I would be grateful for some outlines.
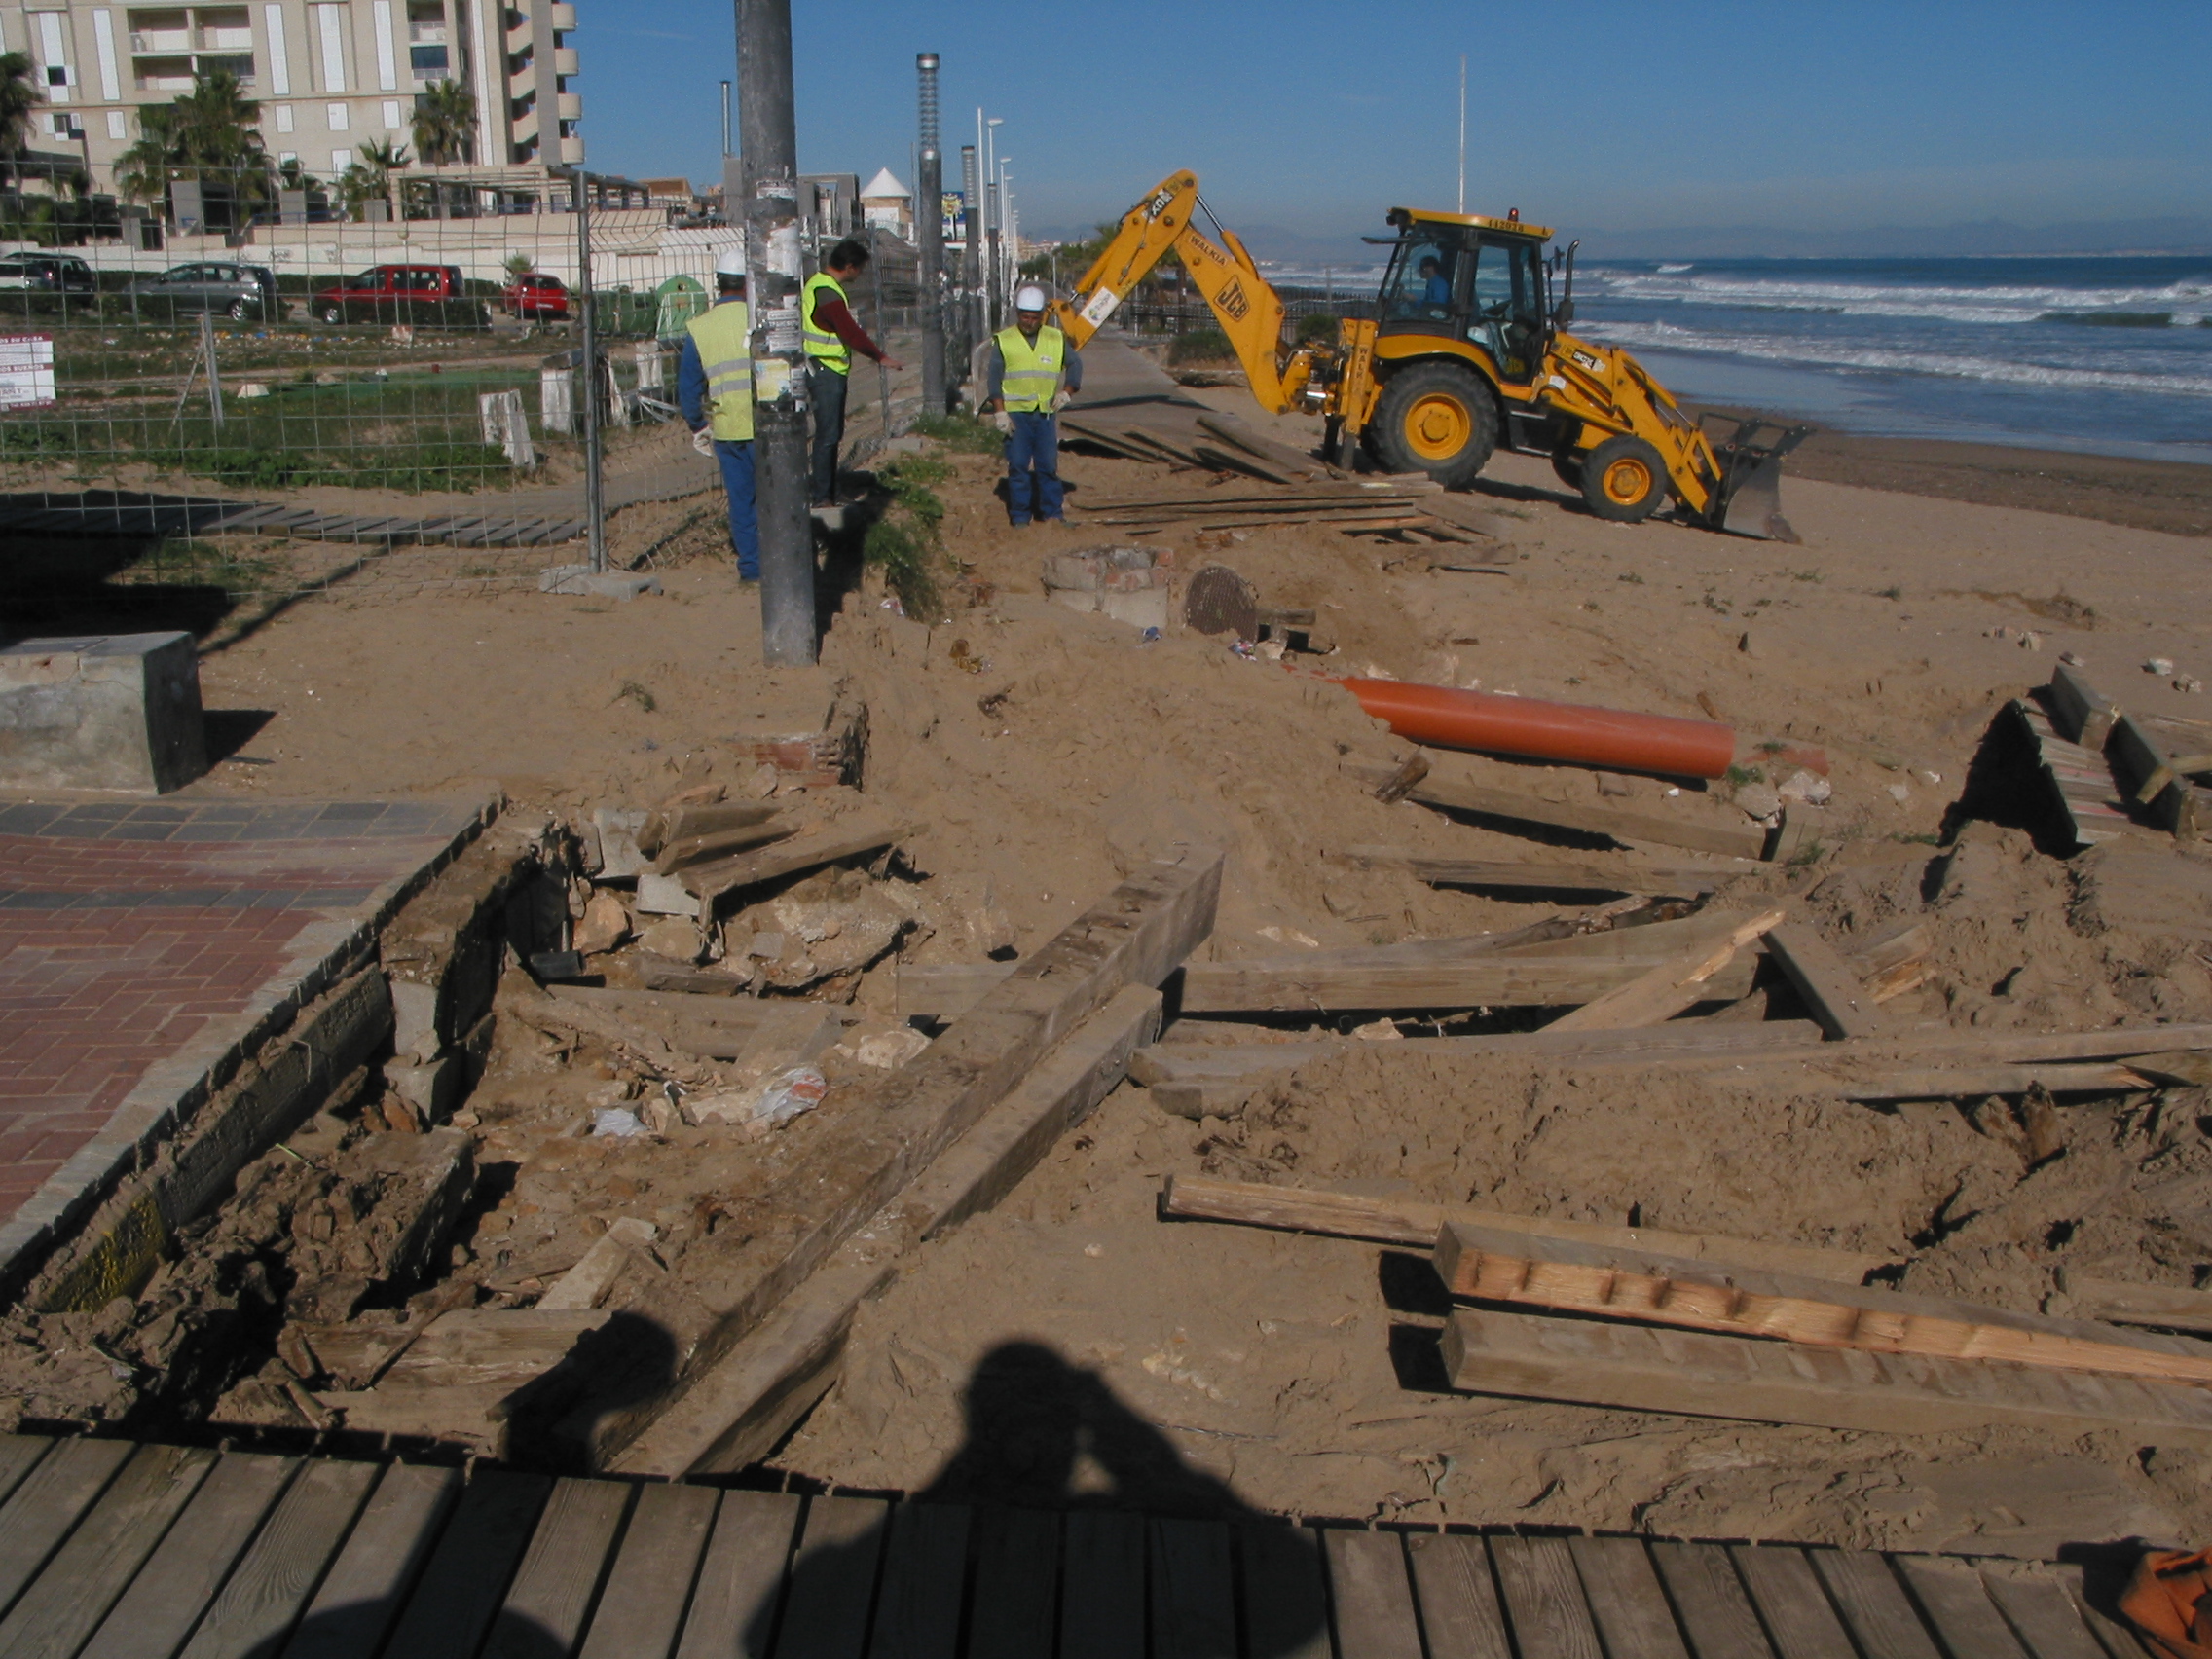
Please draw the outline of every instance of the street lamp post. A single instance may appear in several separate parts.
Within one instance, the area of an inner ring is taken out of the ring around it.
[[[1004,322],[1001,256],[1003,213],[995,146],[996,129],[1004,124],[1004,118],[986,118],[986,218],[989,260],[989,328],[995,332]]]

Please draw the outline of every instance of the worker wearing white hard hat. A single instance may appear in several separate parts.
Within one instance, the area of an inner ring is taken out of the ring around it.
[[[715,264],[717,302],[687,324],[679,358],[679,404],[698,451],[719,461],[727,499],[730,531],[742,582],[758,582],[759,543],[756,511],[753,450],[755,392],[745,258],[743,244],[729,244],[718,252]]]
[[[1035,520],[1057,521],[1063,518],[1064,488],[1057,472],[1057,413],[1081,387],[1082,362],[1060,329],[1045,322],[1048,299],[1043,287],[1025,283],[1014,295],[1015,323],[994,336],[988,366],[988,386],[983,407],[1006,437],[1005,452],[1009,467],[1008,505],[1012,523],[1019,527]]]

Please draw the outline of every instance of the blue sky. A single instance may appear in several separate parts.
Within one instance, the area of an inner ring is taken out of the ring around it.
[[[2212,5],[2200,0],[1764,0],[1685,7],[1615,0],[1520,0],[1520,4],[1168,4],[1097,0],[1081,5],[793,0],[800,160],[803,170],[896,171],[910,185],[916,51],[940,53],[949,182],[979,101],[1007,119],[999,133],[1026,229],[1083,226],[1120,213],[1161,175],[1190,166],[1225,224],[1334,239],[1376,231],[1392,202],[1451,207],[1455,196],[1458,55],[1468,55],[1468,204],[1570,229],[1753,225],[1816,231],[2004,219],[2029,225],[2206,214],[2212,193]],[[682,173],[704,184],[719,176],[720,78],[734,75],[732,7],[724,0],[580,0],[578,38],[590,166],[634,176]]]

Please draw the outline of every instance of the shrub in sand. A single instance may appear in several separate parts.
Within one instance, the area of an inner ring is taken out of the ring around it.
[[[955,473],[950,462],[920,454],[901,457],[877,470],[877,480],[891,492],[892,501],[883,515],[867,528],[863,546],[865,562],[880,569],[907,617],[933,623],[946,617],[945,587],[952,571],[940,535],[945,505],[931,486],[948,481]]]

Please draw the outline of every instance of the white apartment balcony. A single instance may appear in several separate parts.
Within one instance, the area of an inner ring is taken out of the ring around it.
[[[577,25],[575,5],[565,0],[555,0],[549,7],[552,28],[557,31],[567,31],[575,29]]]
[[[134,67],[133,86],[140,92],[165,93],[189,92],[194,85],[193,67],[189,58],[157,58],[139,62]]]
[[[557,114],[562,121],[571,121],[580,119],[582,112],[582,100],[579,93],[571,92],[561,92],[556,95]]]
[[[172,28],[134,30],[130,33],[130,49],[133,55],[186,53],[193,49],[192,30],[182,25]]]
[[[530,18],[526,14],[505,35],[505,49],[510,55],[527,52],[531,49],[534,39],[534,28]]]
[[[442,21],[434,22],[410,22],[408,36],[409,44],[444,44],[447,40],[447,31]]]
[[[580,135],[561,138],[558,144],[558,161],[560,165],[569,166],[581,165],[585,160],[584,142]]]
[[[553,65],[556,74],[565,76],[578,74],[580,70],[578,50],[573,48],[558,48],[554,54]]]
[[[198,50],[219,52],[249,52],[254,44],[250,26],[240,25],[201,29]]]
[[[538,135],[540,129],[537,109],[534,106],[511,121],[511,140],[516,143],[527,143]]]

